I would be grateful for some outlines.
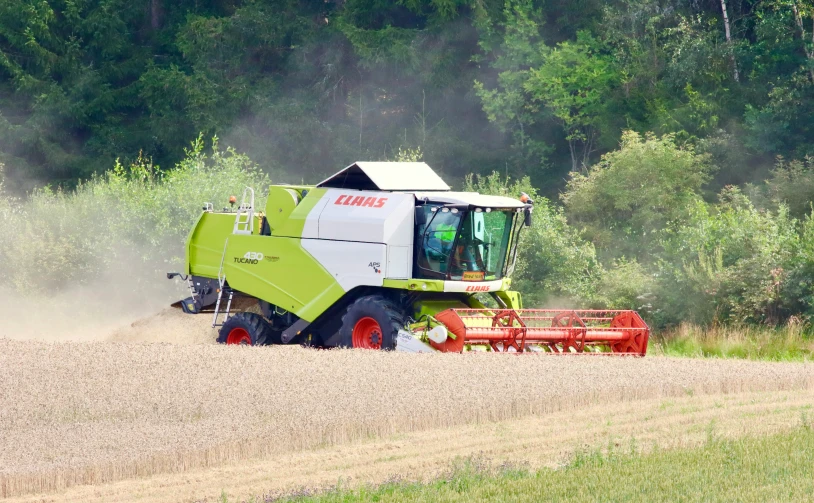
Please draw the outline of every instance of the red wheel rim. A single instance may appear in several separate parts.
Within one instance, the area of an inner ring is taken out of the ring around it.
[[[381,349],[382,343],[382,331],[378,322],[374,319],[370,317],[365,317],[357,321],[352,333],[352,345],[354,348],[373,349]]]
[[[245,329],[241,328],[233,328],[229,333],[226,340],[226,344],[236,344],[251,345],[251,338],[249,334]]]

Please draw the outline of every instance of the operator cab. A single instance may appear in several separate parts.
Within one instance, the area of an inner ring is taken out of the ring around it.
[[[530,209],[529,205],[507,198],[466,193],[462,200],[476,198],[475,204],[452,200],[459,198],[443,197],[449,201],[426,201],[416,206],[416,216],[414,264],[414,278],[459,281],[490,281],[499,280],[511,274],[515,263],[519,233],[526,219],[525,215]]]

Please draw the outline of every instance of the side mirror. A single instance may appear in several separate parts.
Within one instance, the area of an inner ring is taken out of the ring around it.
[[[525,210],[524,221],[524,225],[527,227],[531,227],[532,223],[532,210],[533,209],[529,208]]]
[[[415,225],[420,226],[426,225],[427,221],[426,218],[426,214],[424,210],[424,206],[416,206],[415,211]]]

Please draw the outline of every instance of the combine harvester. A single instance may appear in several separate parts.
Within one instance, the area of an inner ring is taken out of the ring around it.
[[[187,281],[192,295],[178,304],[187,314],[210,313],[219,332],[218,342],[229,344],[304,344],[322,347],[346,347],[417,352],[481,350],[500,352],[537,352],[566,353],[601,352],[645,356],[650,329],[635,311],[549,310],[523,309],[520,294],[509,289],[522,227],[530,225],[533,205],[526,195],[518,199],[454,191],[425,163],[357,162],[315,186],[271,185],[263,213],[255,210],[254,191],[247,187],[236,210],[215,211],[208,203],[186,241],[186,272],[167,274]],[[260,309],[231,312],[238,298],[256,299]]]

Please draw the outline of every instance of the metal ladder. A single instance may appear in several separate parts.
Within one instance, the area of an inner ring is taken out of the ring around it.
[[[220,312],[220,308],[225,287],[226,276],[223,272],[223,268],[228,242],[228,238],[227,238],[224,245],[224,249],[221,260],[220,267],[218,273],[218,282],[219,286],[217,299],[214,312],[212,326],[213,328],[222,326],[228,320],[234,293],[233,289],[229,288],[228,297],[222,323],[218,323],[218,319]]]
[[[238,208],[233,229],[233,234],[251,235],[253,233],[254,221],[254,201],[255,197],[254,190],[247,186],[244,190],[241,202]],[[249,200],[247,202],[247,195],[249,196]]]
[[[220,306],[222,301],[222,297],[224,289],[222,287],[219,292],[214,313],[212,327],[221,327],[229,319],[229,315],[234,293],[233,289],[228,289],[228,297],[224,313],[224,317],[221,323],[218,323],[218,319],[220,312]]]
[[[214,312],[212,324],[213,328],[222,326],[229,319],[231,306],[235,291],[230,288],[226,287],[226,278],[223,268],[228,242],[228,237],[224,244],[224,248],[218,273],[219,290]],[[255,195],[254,190],[250,187],[245,187],[239,207],[238,207],[233,228],[233,234],[242,235],[249,235],[253,234],[254,226],[254,209]],[[224,314],[223,321],[218,323],[224,291],[228,289],[228,297]]]

